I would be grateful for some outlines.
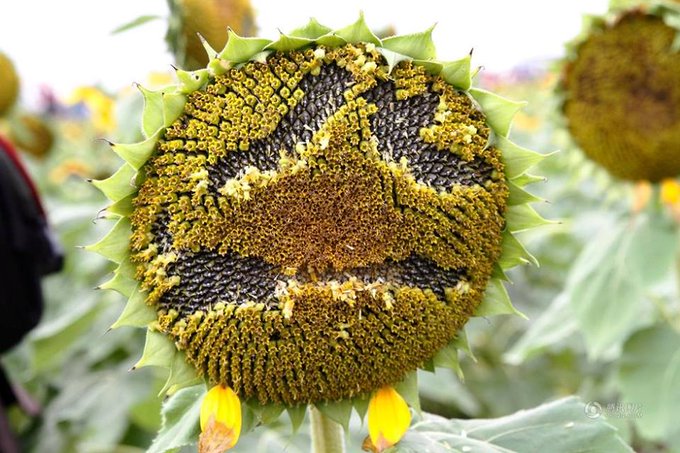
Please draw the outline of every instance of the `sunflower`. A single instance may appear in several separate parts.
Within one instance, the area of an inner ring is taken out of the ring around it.
[[[11,60],[4,54],[0,51],[0,117],[5,115],[12,107],[14,105],[19,94],[19,79],[13,64]]]
[[[403,382],[414,382],[417,368],[457,367],[457,348],[464,344],[463,326],[471,316],[514,312],[502,283],[505,269],[533,259],[512,234],[544,222],[526,203],[536,199],[520,188],[534,179],[523,172],[543,156],[514,145],[507,137],[513,116],[522,105],[470,86],[470,56],[448,63],[437,61],[429,31],[379,40],[361,19],[335,32],[314,21],[276,41],[240,37],[232,31],[223,51],[211,54],[207,69],[192,72],[178,71],[179,85],[155,92],[142,90],[146,102],[142,127],[148,138],[142,143],[112,146],[127,163],[109,179],[94,182],[114,203],[108,210],[118,221],[110,234],[90,248],[120,264],[112,280],[103,286],[121,291],[130,300],[117,324],[148,327],[147,346],[139,365],[161,365],[171,369],[166,391],[204,379],[219,388],[206,404],[212,407],[230,391],[253,406],[279,405],[292,409],[313,405],[321,409],[347,401],[365,414],[370,395],[380,396],[372,408],[402,406],[389,390]],[[375,437],[383,446],[393,432]],[[230,427],[230,445],[238,431]]]
[[[650,2],[644,6],[632,9],[614,10],[609,17],[592,19],[588,30],[576,41],[563,73],[560,89],[564,98],[563,113],[574,141],[588,157],[599,164],[615,177],[628,180],[645,180],[657,182],[665,178],[677,176],[680,172],[680,63],[678,31],[680,24],[680,7],[671,3]]]

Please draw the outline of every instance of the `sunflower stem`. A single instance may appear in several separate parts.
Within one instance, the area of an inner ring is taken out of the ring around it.
[[[312,406],[310,408],[311,426],[312,448],[312,453],[344,453],[345,449],[344,442],[344,432],[342,426],[322,414],[319,410]]]

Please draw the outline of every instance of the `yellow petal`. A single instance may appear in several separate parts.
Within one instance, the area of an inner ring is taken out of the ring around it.
[[[674,205],[680,203],[680,184],[677,180],[673,179],[664,179],[661,183],[661,199],[664,204],[670,205]]]
[[[201,406],[200,417],[200,424],[202,432],[201,437],[201,442],[207,444],[221,444],[226,449],[231,448],[236,444],[240,435],[242,422],[241,413],[241,401],[231,388],[220,385],[217,385],[210,389],[204,398]]]
[[[368,409],[368,421],[369,435],[374,446],[379,452],[397,443],[403,436],[409,427],[411,420],[411,415],[408,406],[402,397],[389,385],[378,390],[371,399]]]

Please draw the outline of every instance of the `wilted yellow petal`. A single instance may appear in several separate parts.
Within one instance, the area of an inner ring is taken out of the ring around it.
[[[205,446],[212,445],[220,445],[223,450],[233,447],[237,442],[240,435],[242,421],[241,414],[241,405],[240,400],[231,388],[219,385],[210,389],[204,398],[201,406],[200,417],[200,424],[202,432],[200,443]],[[203,452],[214,451],[208,448],[200,450]]]
[[[661,184],[661,199],[664,204],[670,205],[674,205],[680,203],[680,184],[677,180],[673,179],[664,179]]]
[[[378,452],[382,451],[397,443],[403,436],[409,427],[411,420],[411,415],[408,406],[402,397],[389,385],[378,390],[371,399],[368,409],[368,421],[369,435],[372,442]]]

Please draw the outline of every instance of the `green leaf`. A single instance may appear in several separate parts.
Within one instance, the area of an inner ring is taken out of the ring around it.
[[[206,385],[198,385],[181,390],[167,400],[163,405],[162,414],[163,424],[157,436],[146,453],[162,453],[175,450],[180,447],[194,444],[198,441],[200,409],[203,398],[206,392]]]
[[[131,224],[128,218],[124,217],[119,220],[108,234],[98,242],[94,244],[85,247],[86,250],[97,253],[114,262],[119,264],[129,256],[128,246],[129,238],[131,234]]]
[[[666,280],[671,275],[678,248],[678,237],[676,233],[674,223],[659,212],[656,212],[640,216],[636,219],[635,227],[631,233],[633,237],[629,243],[630,249],[627,255],[626,263],[631,273],[639,276],[641,282],[645,285],[652,285]]]
[[[469,90],[471,85],[471,72],[470,68],[471,64],[471,58],[469,54],[468,56],[458,60],[444,63],[440,75],[445,81],[455,87],[465,91]]]
[[[136,327],[145,327],[150,323],[157,319],[157,315],[155,309],[150,306],[146,303],[146,294],[140,290],[138,286],[132,292],[122,313],[119,318],[115,321],[111,327],[113,329],[125,326]]]
[[[513,234],[508,231],[504,231],[502,237],[502,254],[498,262],[502,269],[509,269],[518,265],[527,263],[531,263],[538,267],[540,262],[530,253],[526,249],[523,245]]]
[[[351,416],[353,404],[351,398],[339,401],[315,403],[315,407],[324,415],[342,426],[347,432],[349,428],[349,421]]]
[[[618,378],[622,394],[622,403],[626,402],[639,406],[639,414],[629,414],[641,435],[646,438],[659,441],[663,441],[678,428],[677,416],[680,405],[680,334],[667,324],[658,324],[637,332],[625,343],[619,367]]]
[[[382,47],[397,53],[409,56],[415,59],[427,60],[436,58],[436,49],[432,37],[433,26],[422,32],[404,35],[389,37],[382,40]]]
[[[224,49],[219,53],[218,57],[222,59],[235,63],[240,63],[247,62],[252,57],[262,51],[267,45],[271,43],[271,40],[259,38],[243,37],[238,36],[230,27],[228,30],[228,40]]]
[[[381,46],[381,41],[370,29],[365,22],[363,11],[361,12],[357,21],[354,23],[344,28],[335,31],[334,34],[345,40],[347,43],[357,43],[361,42],[368,43],[372,43],[378,46]]]
[[[112,35],[118,34],[138,27],[149,22],[156,20],[162,19],[162,17],[157,15],[142,15],[129,22],[126,23],[118,27],[111,32]]]
[[[531,167],[537,164],[548,156],[520,147],[505,137],[501,136],[495,136],[495,144],[501,151],[501,155],[505,168],[505,172],[506,176],[509,180],[513,180],[521,175]],[[521,186],[524,185],[515,181],[515,183]]]
[[[573,396],[527,410],[523,410],[511,415],[495,419],[463,420],[449,420],[433,415],[427,415],[423,421],[414,424],[401,441],[389,452],[398,453],[424,452],[439,453],[456,451],[494,453],[554,452],[559,453],[589,452],[628,453],[633,451],[617,434],[616,430],[603,419],[591,419],[585,416],[583,403]]]
[[[566,290],[579,327],[585,338],[588,351],[592,358],[596,358],[612,347],[621,344],[629,334],[640,326],[642,309],[644,303],[641,278],[639,274],[633,274],[627,262],[631,257],[630,251],[634,235],[627,224],[622,224],[602,230],[583,251],[574,264],[567,280]]]
[[[314,18],[310,18],[309,22],[305,26],[295,29],[289,33],[290,36],[309,39],[314,40],[322,36],[327,34],[332,31],[332,29],[321,24]]]
[[[558,343],[574,334],[579,329],[568,299],[563,292],[535,319],[524,333],[504,355],[504,359],[508,364],[517,365],[539,354],[550,346]]]
[[[278,40],[267,45],[264,49],[270,49],[278,51],[291,51],[296,50],[309,45],[314,42],[313,39],[304,38],[290,35],[286,35],[281,33]]]
[[[475,315],[481,317],[505,314],[513,314],[518,315],[526,319],[528,319],[524,314],[520,312],[513,306],[506,289],[502,281],[495,279],[491,279],[488,284],[485,291],[483,300],[476,310]]]
[[[468,91],[476,101],[480,104],[485,115],[487,122],[498,135],[506,137],[510,131],[510,127],[514,117],[518,111],[526,105],[526,102],[515,102],[485,90],[474,88]]]
[[[124,164],[120,169],[107,179],[101,180],[93,180],[92,184],[96,187],[110,200],[114,202],[119,201],[136,192],[138,188],[136,186],[134,180],[138,172],[129,164]]]
[[[138,143],[126,144],[113,144],[112,147],[113,151],[117,154],[131,166],[136,170],[138,170],[146,163],[153,153],[156,147],[157,142],[160,135],[160,131],[157,131],[154,135],[143,141]]]

